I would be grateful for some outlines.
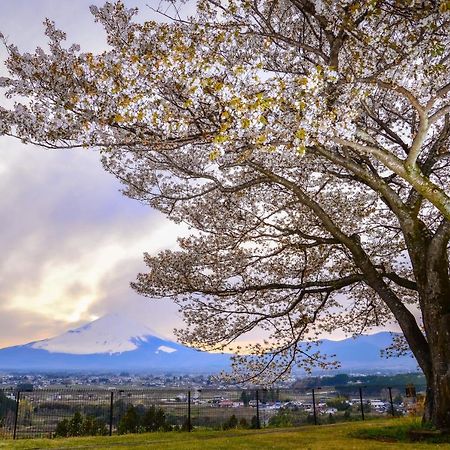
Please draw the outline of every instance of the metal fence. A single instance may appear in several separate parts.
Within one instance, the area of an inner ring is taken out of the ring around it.
[[[295,389],[144,389],[77,389],[67,388],[37,389],[30,391],[20,391],[16,389],[0,389],[0,439],[93,435],[107,435],[154,431],[173,431],[177,430],[251,428],[299,426],[305,424],[320,424],[354,420],[364,420],[371,417],[387,415],[402,415],[416,412],[424,386],[366,386],[354,384],[342,386]]]

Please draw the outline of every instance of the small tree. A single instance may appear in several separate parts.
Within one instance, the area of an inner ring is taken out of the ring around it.
[[[135,407],[133,405],[129,405],[125,413],[121,418],[119,422],[118,429],[118,433],[121,434],[136,433],[139,431],[140,419]]]
[[[327,406],[335,408],[339,411],[345,411],[351,408],[351,405],[350,405],[345,397],[337,397],[326,401]]]
[[[292,413],[288,411],[284,410],[279,410],[274,416],[270,417],[269,422],[269,426],[274,427],[289,427],[293,425],[292,418]]]
[[[224,422],[222,428],[225,430],[237,428],[238,424],[238,420],[234,414],[228,419],[228,420]]]
[[[33,406],[29,400],[25,399],[21,399],[20,401],[18,419],[19,423],[20,423],[27,426],[32,425],[34,411]]]
[[[249,424],[246,418],[244,417],[242,417],[239,421],[239,428],[246,429],[250,428],[249,427]]]
[[[55,431],[55,437],[67,437],[70,435],[69,432],[69,419],[66,418],[58,422]]]
[[[9,412],[13,412],[15,411],[16,405],[15,401],[9,398],[5,395],[3,391],[0,390],[0,418],[1,418],[5,417],[8,413]]]
[[[92,416],[85,416],[83,420],[82,427],[82,436],[104,436],[108,434],[108,430],[105,423],[103,421]]]
[[[250,399],[251,401],[251,396],[247,391],[243,390],[240,397],[240,400],[243,402],[244,406],[248,406],[249,404]]]
[[[255,414],[253,417],[252,415],[250,427],[252,429],[259,429],[260,427],[260,423],[257,416]]]
[[[141,424],[144,430],[148,432],[159,431],[166,431],[171,427],[166,424],[166,419],[165,414],[162,408],[156,408],[153,404],[145,413],[142,418]]]

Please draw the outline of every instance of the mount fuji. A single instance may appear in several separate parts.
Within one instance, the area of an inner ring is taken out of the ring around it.
[[[196,350],[162,338],[146,326],[123,315],[109,314],[85,325],[52,338],[17,346],[0,349],[0,369],[9,370],[54,371],[91,371],[114,372],[122,370],[158,373],[170,372],[179,373],[215,373],[230,367],[230,355],[210,353]]]
[[[231,367],[230,354],[222,354],[210,353],[193,349],[163,338],[146,326],[121,314],[110,314],[78,328],[66,332],[55,337],[22,345],[0,349],[0,370],[45,372],[52,371],[80,372],[84,371],[97,372],[115,372],[128,371],[154,373],[203,374],[217,373]],[[338,341],[324,339],[318,348],[323,354],[334,355],[341,363],[340,371],[374,372],[375,371],[394,372],[417,371],[417,363],[414,358],[404,357],[392,359],[384,359],[380,357],[380,350],[390,345],[393,337],[387,331]]]

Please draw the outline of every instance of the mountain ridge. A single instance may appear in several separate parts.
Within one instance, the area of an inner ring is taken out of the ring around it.
[[[63,371],[72,372],[93,371],[114,372],[127,371],[161,373],[182,373],[186,374],[215,373],[229,369],[231,365],[231,355],[205,352],[190,348],[157,335],[151,328],[122,314],[109,314],[89,323],[51,338],[0,349],[0,370],[19,371]],[[370,372],[377,371],[408,371],[417,369],[417,363],[411,357],[401,357],[388,360],[380,357],[380,350],[391,344],[392,338],[390,332],[382,332],[370,335],[363,335],[338,341],[323,339],[318,348],[321,352],[329,355],[334,354],[341,363],[340,370],[356,370]]]

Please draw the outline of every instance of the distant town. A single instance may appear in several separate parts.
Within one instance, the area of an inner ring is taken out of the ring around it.
[[[46,373],[0,372],[0,389],[11,388],[22,386],[26,389],[39,389],[65,387],[84,388],[108,388],[124,387],[128,389],[139,388],[181,388],[185,389],[206,388],[216,389],[245,388],[256,387],[252,384],[226,383],[216,375],[198,374],[193,375],[187,374],[183,375],[170,373],[162,374],[151,374],[126,372],[114,373],[64,373],[52,372]],[[378,386],[405,386],[409,384],[420,386],[425,386],[425,379],[422,373],[378,374],[347,374],[325,375],[310,377],[297,377],[293,376],[275,385],[279,388],[305,389],[324,386],[336,386],[341,387],[350,385],[361,384],[368,388]]]
[[[39,389],[65,387],[82,388],[102,388],[107,389],[111,388],[124,387],[128,389],[139,388],[184,388],[188,389],[203,388],[210,388],[219,389],[221,388],[244,387],[240,384],[232,384],[219,381],[218,376],[208,375],[182,375],[169,373],[156,375],[148,374],[140,374],[124,372],[118,373],[106,373],[102,374],[96,373],[21,373],[6,373],[0,374],[0,388],[15,388],[21,385],[25,390],[30,389]],[[277,386],[282,387],[289,387],[295,382],[295,378],[291,378],[286,381],[278,383]]]

